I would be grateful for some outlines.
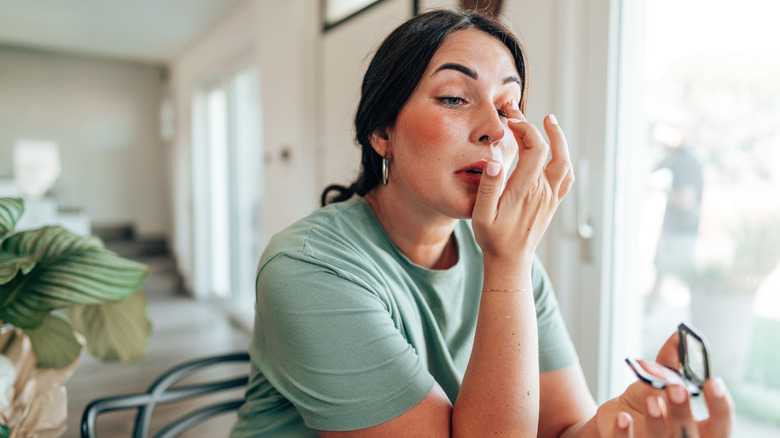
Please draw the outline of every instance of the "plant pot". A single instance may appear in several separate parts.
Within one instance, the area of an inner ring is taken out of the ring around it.
[[[52,438],[61,436],[65,432],[67,416],[67,396],[64,384],[72,374],[78,364],[79,360],[62,369],[41,369],[36,366],[37,360],[28,337],[22,331],[6,327],[0,334],[0,346],[4,346],[5,355],[13,364],[16,376],[14,383],[7,390],[5,395],[9,403],[0,409],[0,422],[9,428],[12,436],[19,438]]]

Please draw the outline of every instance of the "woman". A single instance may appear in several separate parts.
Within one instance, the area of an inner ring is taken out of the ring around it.
[[[663,392],[639,383],[597,409],[588,390],[546,274],[533,253],[562,198],[569,192],[574,180],[565,137],[552,114],[543,123],[551,145],[524,117],[526,71],[520,44],[499,22],[472,12],[434,11],[414,17],[394,31],[379,48],[366,73],[356,117],[357,139],[363,150],[361,175],[350,188],[337,187],[335,201],[272,238],[258,269],[256,323],[251,347],[252,378],[232,436],[321,436],[325,437],[476,436],[667,436],[727,436],[733,411],[721,382],[709,380],[704,390],[712,416],[698,424],[691,416],[687,393],[681,394],[679,385]],[[673,337],[659,354],[659,362],[673,366],[678,363]],[[508,172],[515,155],[519,161],[510,176]],[[322,195],[326,202],[333,186]]]

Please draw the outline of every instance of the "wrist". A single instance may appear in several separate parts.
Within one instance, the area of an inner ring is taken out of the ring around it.
[[[483,270],[483,288],[497,290],[532,290],[531,262],[520,266],[512,264],[506,265],[499,263],[491,263],[486,259]]]
[[[518,251],[507,254],[505,253],[498,253],[486,251],[483,250],[483,254],[482,254],[485,267],[497,268],[504,270],[517,270],[530,269],[535,257],[535,252]]]

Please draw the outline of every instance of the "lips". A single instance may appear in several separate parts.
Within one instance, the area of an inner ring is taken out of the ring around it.
[[[483,171],[487,163],[487,160],[481,160],[463,167],[455,172],[456,176],[470,185],[475,186],[479,186]]]
[[[470,164],[456,171],[455,173],[464,173],[472,175],[481,175],[483,172],[487,162],[486,160],[481,160]]]

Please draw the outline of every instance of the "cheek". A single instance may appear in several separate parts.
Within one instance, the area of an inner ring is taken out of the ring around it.
[[[409,112],[402,118],[398,117],[397,130],[401,135],[399,138],[406,148],[412,149],[408,152],[418,154],[441,153],[441,151],[455,144],[457,139],[462,136],[462,128],[457,118],[445,115],[437,111],[430,111],[426,112]]]

